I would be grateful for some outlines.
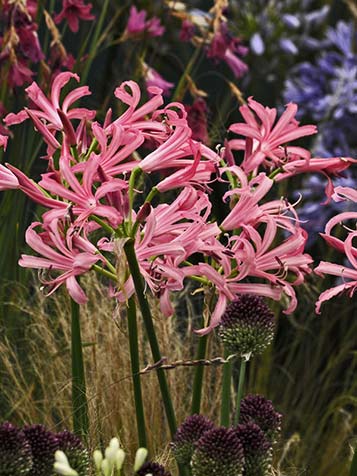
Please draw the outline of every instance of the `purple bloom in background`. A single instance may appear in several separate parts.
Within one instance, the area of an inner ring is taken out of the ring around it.
[[[322,52],[314,63],[304,62],[297,65],[293,68],[285,84],[284,101],[289,102],[296,102],[299,106],[299,117],[308,116],[319,123],[319,135],[312,147],[315,155],[324,156],[354,156],[357,152],[357,142],[354,125],[357,118],[357,55],[354,51],[354,46],[356,39],[352,23],[347,23],[340,21],[335,28],[329,28],[325,39],[321,40]]]
[[[149,36],[153,37],[160,36],[164,33],[165,29],[161,24],[159,18],[155,17],[151,18],[150,20],[146,20],[147,12],[144,10],[137,10],[135,6],[131,6],[130,11],[129,17],[126,28],[126,36],[135,36],[142,33],[146,32]]]
[[[238,78],[242,76],[248,71],[248,67],[239,57],[247,54],[248,48],[242,45],[240,39],[232,36],[229,31],[226,23],[222,23],[220,30],[216,32],[207,50],[207,57],[217,61],[221,60],[225,61],[232,71],[234,75]]]
[[[162,89],[163,93],[162,93],[165,97],[171,94],[171,90],[174,86],[174,83],[169,82],[164,79],[155,69],[149,66],[145,63],[143,63],[144,75],[144,79],[146,86],[146,88],[155,87]],[[150,95],[150,90],[149,93]]]
[[[79,28],[79,20],[92,20],[96,17],[90,13],[91,7],[92,9],[92,4],[84,4],[82,0],[63,0],[62,9],[60,13],[54,17],[55,23],[59,23],[65,19],[68,23],[69,28],[73,32],[77,32]]]

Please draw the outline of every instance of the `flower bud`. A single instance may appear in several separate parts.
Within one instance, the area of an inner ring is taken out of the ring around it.
[[[171,474],[168,470],[167,472],[164,467],[158,463],[149,461],[149,462],[144,463],[142,467],[137,472],[137,476],[171,476]]]
[[[69,431],[66,430],[57,434],[58,446],[63,451],[68,459],[70,467],[74,469],[79,476],[86,476],[88,473],[90,464],[88,451],[83,444],[79,437],[78,437]]]
[[[281,430],[282,415],[275,410],[271,401],[260,395],[254,395],[250,394],[241,400],[240,415],[240,421],[243,423],[247,423],[252,422],[257,424],[262,430],[271,443],[275,442],[278,435]]]
[[[275,326],[274,315],[261,297],[252,295],[242,295],[229,304],[221,319],[221,323],[218,330],[218,333],[228,352],[242,356],[248,354],[258,354],[263,352],[273,339]]]
[[[101,469],[101,465],[103,460],[103,456],[101,451],[99,450],[95,450],[93,453],[93,458],[95,466],[98,471]]]
[[[134,472],[136,472],[141,468],[145,461],[148,454],[148,450],[145,448],[139,448],[136,453],[134,465]]]
[[[78,473],[68,465],[65,464],[61,462],[57,462],[57,460],[54,464],[54,469],[59,475],[68,476],[78,476]]]
[[[209,419],[201,415],[194,414],[196,415],[189,416],[179,427],[174,437],[174,439],[171,445],[172,450],[177,461],[182,464],[189,464],[194,451],[194,445],[201,437],[205,432],[214,429],[214,424]]]
[[[254,422],[248,422],[250,423],[238,425],[236,431],[244,450],[244,476],[268,476],[272,457],[271,445],[264,433]]]
[[[221,427],[205,432],[195,445],[196,448],[192,457],[191,465],[193,476],[210,476],[214,475],[235,476],[242,476],[244,457],[243,447],[235,430]]]
[[[9,475],[11,474],[20,476],[29,475],[31,469],[33,464],[31,449],[30,445],[26,439],[24,432],[10,423],[6,422],[0,425],[0,475]]]
[[[116,453],[115,458],[115,467],[120,471],[123,465],[125,457],[125,453],[123,449],[119,448]]]

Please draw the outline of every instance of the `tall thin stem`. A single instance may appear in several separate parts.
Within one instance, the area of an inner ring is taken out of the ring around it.
[[[221,413],[220,422],[221,426],[229,427],[230,425],[231,398],[231,391],[232,369],[232,362],[228,360],[223,366],[222,388],[221,399]],[[224,356],[226,360],[230,352],[225,350]]]
[[[140,368],[138,342],[137,322],[136,313],[135,297],[133,296],[128,300],[127,313],[129,336],[129,340],[131,363],[132,377],[133,383],[136,417],[139,446],[142,447],[147,447],[145,420],[142,396],[141,384],[140,373],[139,375]]]
[[[72,412],[74,433],[84,438],[88,437],[89,427],[88,406],[86,392],[85,374],[84,369],[82,346],[80,323],[80,310],[79,305],[75,301],[71,300],[71,348],[72,370]]]
[[[162,358],[157,339],[153,323],[150,307],[146,295],[143,282],[135,252],[134,242],[131,238],[124,244],[124,249],[127,259],[129,268],[134,284],[141,312],[144,322],[150,345],[153,358],[155,362],[159,362]],[[172,438],[175,435],[177,427],[175,414],[165,374],[163,369],[159,368],[156,370],[163,401],[171,435]]]
[[[193,389],[191,409],[191,414],[199,414],[200,410],[202,394],[202,387],[204,371],[204,365],[200,365],[196,367],[195,372],[193,385]],[[199,342],[195,359],[198,360],[205,359],[206,353],[208,336],[206,335],[199,338]]]
[[[247,361],[246,357],[243,356],[241,360],[238,388],[237,392],[236,405],[236,412],[234,422],[235,426],[239,423],[240,413],[240,409],[243,392],[245,378],[245,374]]]
[[[357,476],[357,448],[355,448],[353,457],[350,469],[350,476]]]

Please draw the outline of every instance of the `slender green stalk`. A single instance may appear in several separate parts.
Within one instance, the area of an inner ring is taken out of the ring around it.
[[[350,469],[350,476],[357,476],[357,448],[355,448],[353,457]]]
[[[199,48],[195,48],[195,50],[184,71],[181,77],[173,95],[172,101],[176,101],[181,100],[185,92],[186,85],[188,76],[189,76],[196,62],[200,55],[201,51],[201,47],[197,47]]]
[[[127,309],[127,313],[129,336],[129,340],[131,364],[132,375],[134,394],[137,427],[139,446],[147,448],[147,439],[146,434],[145,419],[142,396],[140,373],[140,367],[138,343],[138,338],[137,323],[135,297],[133,295],[128,301]]]
[[[242,357],[241,361],[238,386],[236,404],[236,412],[234,422],[235,426],[239,423],[240,413],[240,408],[243,392],[244,385],[245,375],[247,360],[245,357]]]
[[[142,278],[136,256],[134,246],[134,241],[131,239],[125,243],[124,248],[128,263],[129,268],[134,284],[141,312],[144,322],[150,345],[153,358],[155,362],[159,362],[162,359],[159,347],[153,323],[150,307],[146,295]],[[171,436],[174,436],[177,428],[175,415],[173,406],[165,374],[163,369],[158,368],[156,371],[158,378],[164,406],[170,430]]]
[[[202,387],[204,372],[204,365],[200,365],[196,367],[195,372],[193,385],[193,389],[191,409],[191,414],[199,414],[200,410],[202,394]],[[207,347],[207,343],[208,337],[207,335],[199,338],[199,342],[195,359],[198,360],[205,359]]]
[[[80,325],[80,309],[78,304],[72,300],[71,303],[71,347],[72,369],[72,412],[74,433],[83,438],[87,437],[89,430],[88,403],[87,404],[85,376],[83,360],[82,345]]]
[[[89,53],[84,70],[81,76],[81,84],[86,84],[88,74],[93,61],[97,52],[98,46],[98,42],[100,34],[102,30],[103,24],[106,17],[107,10],[109,5],[109,0],[105,0],[103,3],[100,16],[96,25],[96,27],[94,32],[89,50]]]
[[[232,361],[224,363],[223,368],[222,388],[221,399],[221,413],[220,422],[221,426],[229,427],[230,425],[231,398],[231,391],[232,369]],[[224,357],[227,358],[229,354],[227,350],[225,350]]]

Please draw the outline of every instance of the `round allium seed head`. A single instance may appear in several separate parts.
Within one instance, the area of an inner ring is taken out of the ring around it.
[[[19,475],[19,476],[28,475],[32,467],[32,457],[31,448],[25,436],[24,432],[7,421],[0,426],[0,476],[4,476]]]
[[[177,461],[183,464],[188,464],[190,461],[194,451],[194,443],[198,441],[204,433],[214,428],[214,424],[207,418],[201,415],[195,414],[188,417],[179,427],[171,444],[171,447]]]
[[[55,452],[58,448],[58,441],[55,435],[50,431],[46,429],[43,425],[37,424],[25,426],[23,430],[31,448],[33,460],[33,466],[28,476],[50,476],[54,475],[53,467],[55,460],[54,456]]]
[[[236,429],[236,433],[242,444],[244,451],[244,467],[243,476],[268,476],[271,464],[271,456],[272,458],[271,444],[266,437],[264,433],[259,426],[252,422],[238,425]]]
[[[150,462],[151,461],[144,463],[144,464],[139,470],[136,474],[139,476],[145,476],[148,474],[152,474],[152,476],[171,476],[171,473],[168,471],[161,465],[155,462]]]
[[[222,317],[220,327],[219,325],[218,333],[227,350],[232,353],[241,355],[250,354],[258,354],[263,352],[273,339],[275,326],[274,315],[262,298],[254,295],[241,295],[228,305]]]
[[[242,476],[244,457],[243,447],[235,430],[223,427],[219,427],[208,431],[199,439],[195,445],[195,450],[192,457],[191,464],[193,476],[211,476],[215,475],[234,476]]]
[[[254,395],[250,394],[241,400],[240,421],[244,423],[252,422],[257,424],[263,431],[270,442],[273,443],[276,439],[281,429],[282,415],[275,410],[271,401],[260,395]]]
[[[61,432],[56,435],[58,441],[58,445],[59,449],[65,453],[68,459],[70,466],[77,472],[79,476],[86,476],[89,472],[90,460],[88,451],[83,444],[79,437],[78,437],[69,431],[65,430],[66,431]]]

